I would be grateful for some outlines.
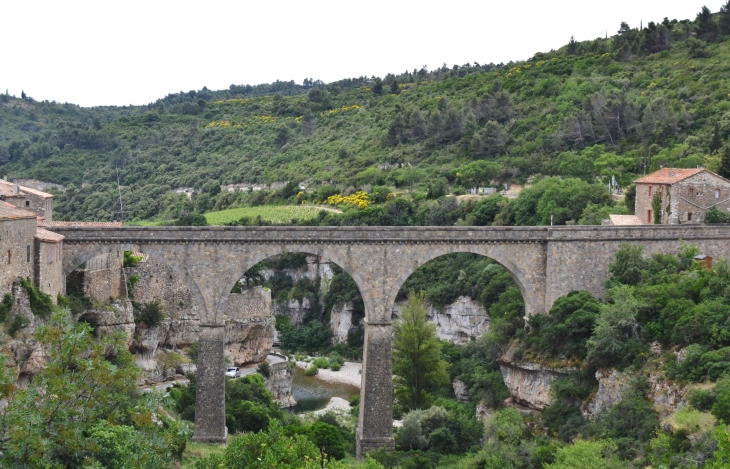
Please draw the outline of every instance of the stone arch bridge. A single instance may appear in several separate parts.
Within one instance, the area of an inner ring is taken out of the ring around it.
[[[286,252],[304,252],[314,254],[335,263],[348,272],[359,287],[366,309],[365,344],[357,443],[358,455],[382,447],[393,448],[392,425],[391,325],[392,308],[401,285],[420,266],[432,259],[449,253],[470,252],[493,258],[510,272],[524,295],[526,315],[545,313],[557,298],[574,290],[586,290],[601,296],[609,265],[622,241],[643,245],[646,253],[676,253],[681,239],[698,245],[701,252],[716,259],[730,257],[730,226],[675,225],[658,226],[606,227],[600,226],[544,227],[113,227],[106,228],[56,227],[50,229],[65,236],[63,251],[63,274],[68,274],[79,265],[98,255],[123,250],[142,252],[167,263],[188,283],[201,310],[196,412],[194,439],[201,441],[226,441],[224,394],[224,333],[223,314],[229,293],[239,278],[252,266],[268,257]]]

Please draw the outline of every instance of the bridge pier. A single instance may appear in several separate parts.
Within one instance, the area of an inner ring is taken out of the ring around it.
[[[225,329],[223,324],[201,324],[197,365],[195,421],[193,441],[223,443],[227,442],[227,429],[225,419],[225,368],[224,349]]]
[[[363,459],[365,454],[383,447],[390,451],[394,449],[394,442],[392,428],[392,405],[393,399],[391,351],[392,333],[391,321],[385,322],[366,322],[365,330],[359,420],[356,437],[357,458]]]

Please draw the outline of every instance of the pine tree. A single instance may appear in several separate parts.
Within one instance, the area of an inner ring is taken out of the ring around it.
[[[725,145],[722,156],[720,168],[718,172],[720,176],[730,180],[730,145]]]
[[[395,334],[393,342],[393,372],[395,376],[395,394],[398,401],[404,408],[415,409],[430,405],[432,398],[429,391],[439,385],[448,383],[447,363],[441,359],[440,344],[435,332],[435,326],[426,320],[426,303],[424,294],[411,293],[400,317],[393,327]]]

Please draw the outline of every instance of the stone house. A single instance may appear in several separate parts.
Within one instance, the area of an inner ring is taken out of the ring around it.
[[[640,224],[654,224],[655,216],[652,200],[658,195],[661,199],[660,224],[704,223],[706,211],[713,207],[724,213],[730,213],[730,181],[706,169],[664,168],[635,181],[636,187],[636,197],[635,214]]]
[[[0,199],[20,209],[27,210],[46,220],[52,221],[53,195],[13,182],[9,182],[4,179],[0,181]]]
[[[4,266],[0,274],[0,294],[8,293],[12,291],[13,282],[19,277],[32,279],[35,286],[51,296],[55,302],[57,294],[63,292],[64,286],[61,257],[63,236],[38,228],[36,214],[26,210],[20,209],[9,203],[0,201],[0,262]]]

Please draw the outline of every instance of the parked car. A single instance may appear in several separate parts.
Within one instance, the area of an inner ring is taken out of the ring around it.
[[[241,377],[240,369],[237,367],[230,367],[226,369],[225,375],[226,377],[237,378]]]

